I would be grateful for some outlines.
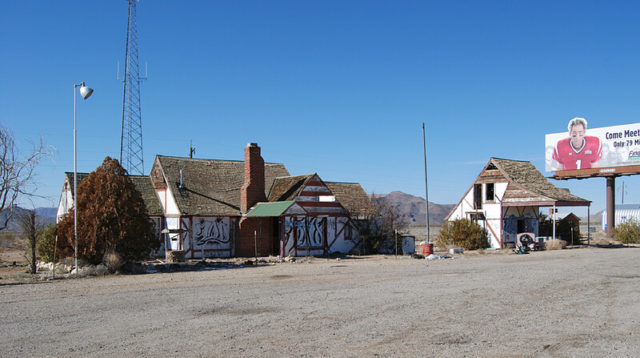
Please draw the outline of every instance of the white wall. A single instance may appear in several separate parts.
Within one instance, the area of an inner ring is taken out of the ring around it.
[[[478,220],[478,224],[487,229],[490,247],[495,248],[500,248],[501,234],[501,216],[502,206],[501,202],[508,186],[507,182],[494,183],[494,201],[487,201],[485,196],[487,184],[482,184],[482,209],[474,209],[474,187],[472,186],[452,212],[448,221],[452,221],[463,218],[470,219],[470,213],[482,213],[486,220]]]
[[[73,206],[73,199],[71,191],[65,178],[65,183],[63,186],[63,190],[60,198],[56,216],[56,223],[61,221],[64,216],[68,213]]]
[[[180,215],[180,212],[176,203],[171,189],[167,185],[167,189],[161,189],[157,190],[158,196],[160,199],[165,215]]]

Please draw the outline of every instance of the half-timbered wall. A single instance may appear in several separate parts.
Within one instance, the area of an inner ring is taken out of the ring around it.
[[[232,217],[211,217],[196,216],[192,217],[184,217],[180,218],[180,228],[184,231],[182,234],[182,248],[185,252],[185,257],[191,258],[214,257],[231,257],[235,255],[234,251],[235,235],[238,218]]]
[[[472,185],[470,189],[461,201],[454,209],[448,221],[464,218],[475,221],[487,230],[489,238],[490,248],[501,248],[501,216],[502,200],[508,184],[504,182],[491,183],[485,180],[479,187],[482,192],[480,197],[482,201],[482,205],[481,209],[475,209],[474,203],[475,191],[476,186]],[[493,184],[494,188],[494,200],[486,200],[486,196],[487,184]],[[473,184],[479,184],[478,182]]]
[[[298,196],[294,198],[295,202],[306,211],[307,215],[287,215],[283,216],[281,231],[281,254],[286,256],[290,255],[297,256],[313,255],[318,256],[338,252],[347,253],[359,244],[360,240],[357,229],[353,224],[347,213],[320,178],[316,175],[307,183]]]

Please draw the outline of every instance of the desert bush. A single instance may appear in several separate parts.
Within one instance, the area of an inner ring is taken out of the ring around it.
[[[614,228],[614,238],[619,241],[626,244],[631,243],[640,243],[640,223],[636,220],[633,219],[626,222],[622,223],[618,225]]]
[[[442,248],[453,246],[461,247],[467,250],[474,250],[489,247],[488,236],[487,230],[479,225],[467,219],[458,219],[458,220],[447,222],[442,228],[436,241],[436,246]]]
[[[567,242],[565,240],[557,239],[553,239],[546,241],[544,244],[546,250],[558,250],[563,249],[567,246]]]
[[[117,252],[111,251],[104,254],[103,262],[106,267],[111,273],[115,272],[121,268],[124,263],[124,262],[121,257]]]
[[[36,245],[36,249],[38,256],[41,261],[50,262],[54,261],[55,230],[57,228],[52,224],[43,229],[40,234],[37,241]]]

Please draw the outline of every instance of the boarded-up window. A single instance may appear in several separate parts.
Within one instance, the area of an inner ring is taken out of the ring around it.
[[[474,209],[482,209],[482,184],[475,184],[474,187]]]
[[[494,183],[487,183],[486,185],[485,196],[485,200],[488,201],[494,201]]]

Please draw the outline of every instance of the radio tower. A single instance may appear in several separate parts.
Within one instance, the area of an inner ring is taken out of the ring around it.
[[[121,165],[131,174],[144,175],[141,114],[140,95],[140,82],[146,78],[140,78],[138,56],[138,35],[136,15],[136,8],[137,0],[128,0],[128,19],[126,41],[125,64],[123,82],[124,82],[123,95],[123,104],[121,137],[120,160]]]

